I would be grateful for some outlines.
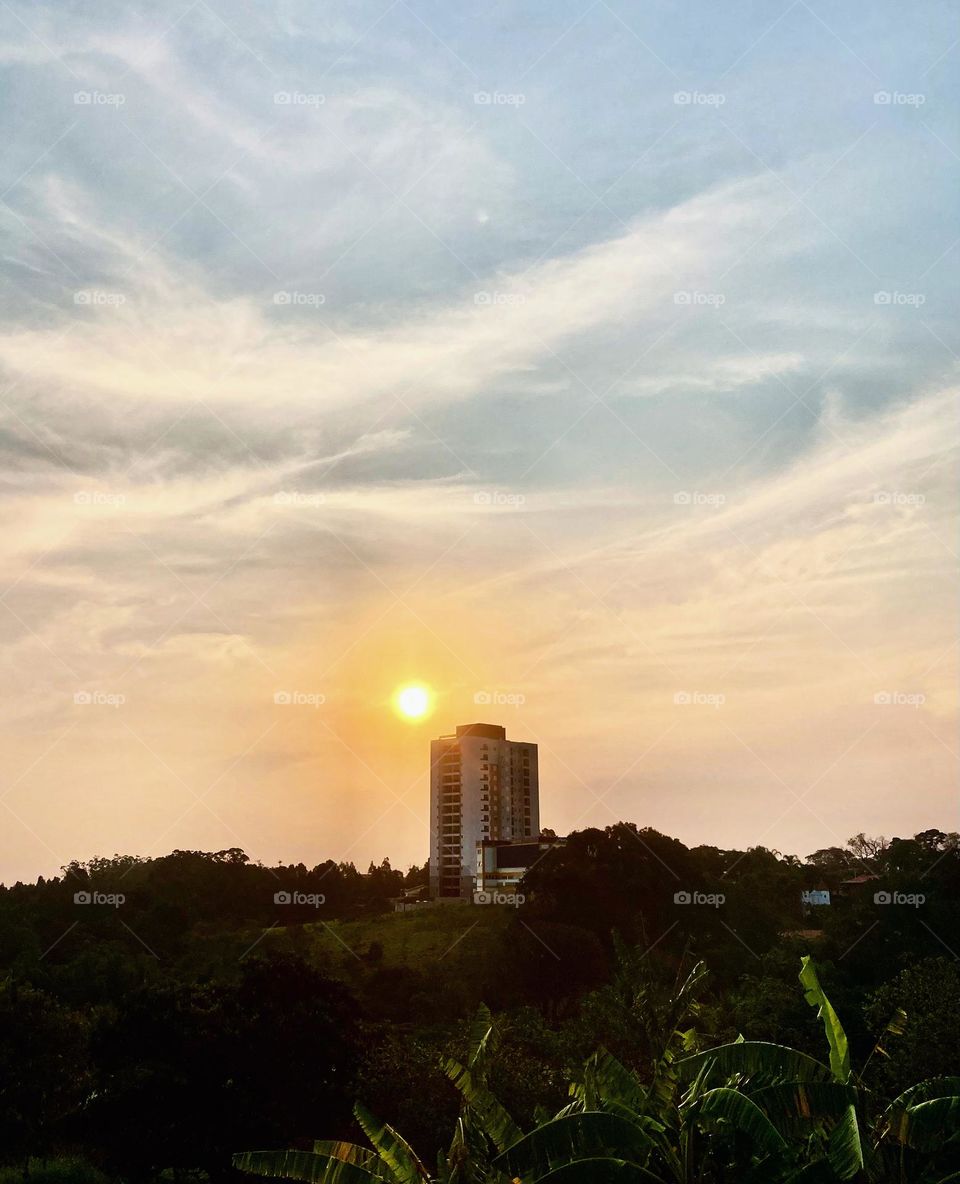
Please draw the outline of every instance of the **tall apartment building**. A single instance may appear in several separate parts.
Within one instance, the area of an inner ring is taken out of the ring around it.
[[[455,735],[443,736],[431,742],[431,803],[430,892],[434,899],[472,899],[477,873],[477,845],[483,841],[497,839],[517,841],[539,837],[539,796],[537,744],[506,740],[505,727],[476,723],[457,727]]]

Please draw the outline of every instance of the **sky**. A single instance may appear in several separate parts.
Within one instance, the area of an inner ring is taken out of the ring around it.
[[[0,657],[0,881],[48,877],[73,858],[238,847],[265,863],[426,859],[430,738],[476,720],[505,724],[509,737],[539,743],[542,823],[561,833],[626,819],[696,843],[808,853],[855,835],[957,829],[957,719],[958,23],[948,3],[628,3],[263,0],[43,4],[9,0],[0,6],[0,82],[7,125],[0,175],[3,284],[0,308]],[[435,712],[417,724],[396,718],[390,697],[410,680],[435,689]]]

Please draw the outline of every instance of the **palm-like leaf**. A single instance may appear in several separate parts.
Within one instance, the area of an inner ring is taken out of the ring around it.
[[[779,1083],[752,1090],[748,1095],[780,1130],[809,1128],[810,1123],[825,1119],[836,1120],[842,1117],[848,1105],[857,1101],[857,1092],[854,1086],[832,1081],[800,1081]]]
[[[739,1075],[745,1080],[760,1079],[768,1082],[787,1081],[816,1081],[830,1077],[829,1067],[804,1053],[789,1047],[768,1042],[748,1041],[743,1040],[710,1049],[680,1060],[675,1064],[681,1080],[689,1082],[697,1076],[708,1062],[713,1062],[714,1069],[725,1077]]]
[[[500,1030],[494,1019],[488,1006],[481,1003],[471,1024],[469,1035],[469,1046],[471,1050],[467,1064],[476,1080],[485,1080],[489,1065],[499,1049],[501,1036]]]
[[[830,1132],[828,1147],[828,1158],[831,1166],[840,1180],[849,1180],[864,1168],[864,1156],[857,1113],[855,1105],[849,1104],[840,1119]]]
[[[937,1097],[910,1107],[902,1112],[891,1131],[897,1142],[918,1150],[930,1151],[960,1136],[960,1096],[953,1095],[944,1097]]]
[[[934,1098],[947,1097],[960,1094],[960,1076],[929,1078],[908,1088],[889,1104],[882,1117],[883,1122],[889,1122],[910,1107]]]
[[[364,1167],[373,1172],[378,1172],[382,1170],[382,1164],[376,1153],[368,1149],[352,1143],[338,1140],[315,1140],[312,1149],[314,1154],[327,1156]]]
[[[393,1177],[381,1175],[378,1162],[376,1171],[355,1162],[333,1156],[293,1150],[276,1151],[256,1151],[240,1153],[232,1157],[233,1166],[241,1171],[275,1179],[288,1179],[300,1181],[304,1184],[369,1184]]]
[[[830,1051],[830,1067],[835,1080],[845,1083],[850,1079],[850,1063],[848,1041],[839,1019],[819,983],[814,964],[809,956],[802,956],[801,963],[800,980],[805,989],[805,997],[807,1002],[818,1009],[818,1017],[822,1020]]]
[[[410,1146],[395,1129],[387,1124],[383,1124],[359,1103],[353,1108],[356,1118],[382,1161],[390,1169],[398,1184],[417,1184],[428,1179],[428,1175],[423,1165]]]
[[[726,1087],[719,1087],[707,1091],[684,1107],[687,1121],[719,1120],[728,1123],[750,1137],[759,1151],[765,1154],[775,1154],[785,1149],[787,1143],[757,1104],[740,1091]]]
[[[640,1171],[657,1177],[646,1169],[646,1163],[656,1144],[651,1135],[635,1122],[620,1115],[595,1111],[568,1115],[554,1120],[530,1133],[494,1160],[494,1167],[506,1172],[511,1179],[520,1178],[524,1183],[538,1181],[557,1169],[568,1164],[599,1158],[621,1160],[632,1165],[635,1175]],[[589,1174],[581,1179],[590,1180]]]
[[[638,1112],[643,1111],[647,1103],[647,1091],[636,1076],[611,1054],[604,1049],[600,1049],[587,1062],[587,1071],[592,1072],[593,1080],[597,1094],[602,1101],[620,1103]]]
[[[635,1184],[640,1179],[665,1184],[662,1178],[654,1173],[631,1162],[606,1156],[598,1156],[562,1165],[549,1171],[544,1175],[536,1177],[537,1184]]]
[[[504,1151],[522,1138],[523,1133],[490,1090],[475,1080],[470,1070],[454,1060],[448,1059],[443,1064],[443,1069],[474,1114],[481,1127],[499,1151]]]
[[[445,1155],[441,1152],[438,1158],[439,1163],[438,1184],[481,1184],[489,1178],[487,1170],[489,1157],[483,1139],[461,1115],[457,1121],[454,1135],[449,1150]]]

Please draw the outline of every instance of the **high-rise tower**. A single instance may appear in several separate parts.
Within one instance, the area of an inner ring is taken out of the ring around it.
[[[431,811],[430,884],[431,896],[438,899],[471,899],[476,876],[477,844],[484,840],[498,839],[517,841],[539,837],[538,745],[506,740],[505,727],[476,723],[458,726],[455,735],[443,736],[431,742]]]

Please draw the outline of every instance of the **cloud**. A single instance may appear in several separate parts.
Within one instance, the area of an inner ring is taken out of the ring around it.
[[[423,787],[423,736],[393,729],[388,698],[400,678],[425,678],[439,689],[438,728],[469,718],[478,689],[521,691],[527,702],[504,722],[542,746],[545,817],[560,829],[580,823],[595,790],[617,781],[609,809],[699,841],[754,842],[792,800],[783,787],[821,781],[829,817],[775,833],[778,844],[807,851],[869,824],[908,831],[896,793],[916,775],[928,806],[947,809],[946,732],[954,712],[954,368],[943,179],[934,179],[943,106],[932,97],[923,112],[877,109],[871,80],[854,71],[839,90],[822,87],[823,28],[800,10],[776,29],[748,14],[718,29],[705,58],[653,14],[637,30],[668,66],[636,74],[637,38],[599,9],[557,44],[546,7],[512,25],[509,56],[493,26],[436,10],[430,31],[406,6],[285,3],[262,9],[8,10],[0,59],[17,119],[5,170],[0,221],[11,278],[0,317],[0,502],[11,525],[0,536],[5,743],[30,852],[0,850],[0,870],[105,850],[245,843],[256,856],[294,858],[360,845],[362,857],[420,857],[423,822],[399,809],[364,837],[390,786]],[[835,27],[866,62],[887,60],[875,29],[849,13]],[[677,86],[702,89],[729,65],[722,109],[672,102]],[[919,712],[878,716],[873,695],[887,688],[925,693]],[[942,51],[941,29],[897,29],[926,68]],[[274,709],[278,686],[324,693],[323,713]],[[82,712],[72,697],[85,686],[127,695],[124,710]],[[675,691],[725,694],[724,710],[677,712]],[[225,774],[209,804],[182,820],[186,781],[200,790]],[[476,104],[476,90],[523,90],[523,104]],[[123,94],[121,105],[74,104],[75,90]],[[925,302],[877,304],[879,290],[923,296]],[[848,52],[828,37],[830,72]]]
[[[484,394],[493,384],[541,365],[568,341],[604,325],[672,309],[671,294],[678,286],[734,257],[776,211],[776,199],[769,182],[757,181],[720,188],[661,216],[644,219],[615,239],[562,258],[537,263],[525,273],[486,278],[483,288],[462,291],[457,306],[407,313],[381,330],[354,329],[336,308],[317,303],[312,318],[284,316],[297,305],[256,302],[246,297],[212,301],[197,282],[174,282],[170,267],[156,268],[128,283],[113,302],[79,304],[73,330],[64,334],[63,326],[22,328],[0,334],[0,365],[35,382],[63,387],[80,381],[88,397],[154,404],[196,400],[239,405],[255,421],[277,407],[324,410],[400,395],[411,406]],[[131,246],[73,216],[81,239],[111,241],[129,255]],[[746,381],[742,362],[728,364]]]

